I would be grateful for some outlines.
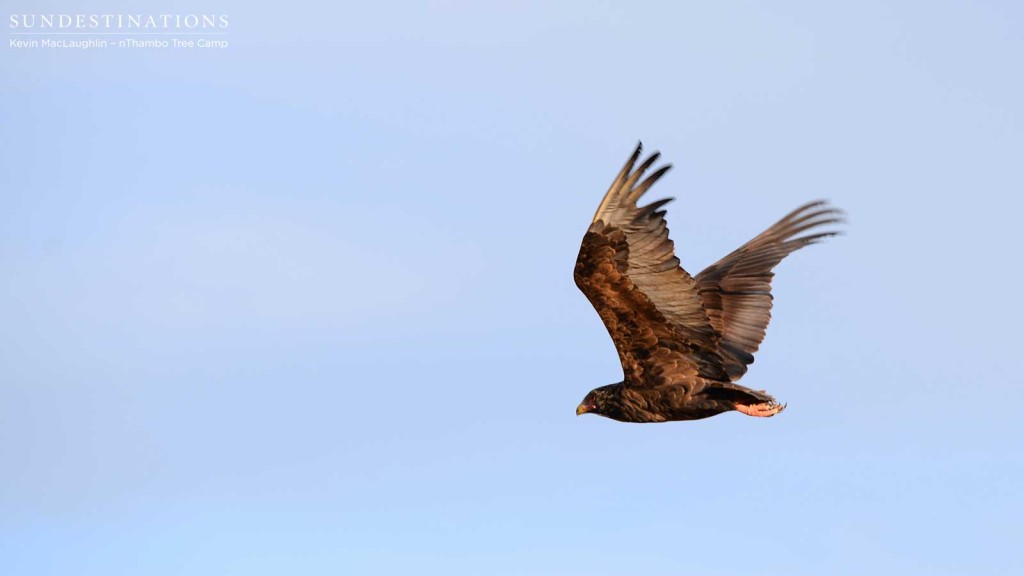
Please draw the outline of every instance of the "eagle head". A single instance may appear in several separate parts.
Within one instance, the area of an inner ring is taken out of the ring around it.
[[[607,385],[593,390],[588,393],[576,409],[577,416],[587,413],[593,413],[604,416],[614,418],[620,413],[620,395],[621,383]]]

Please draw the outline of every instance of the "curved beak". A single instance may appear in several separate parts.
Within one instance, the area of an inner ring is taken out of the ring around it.
[[[578,416],[586,413],[589,412],[589,407],[586,405],[581,403],[577,408],[576,411],[576,415]]]

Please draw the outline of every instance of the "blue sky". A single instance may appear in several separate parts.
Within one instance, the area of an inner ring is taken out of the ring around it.
[[[670,2],[320,3],[180,2],[160,11],[142,2],[14,2],[3,12],[161,12],[230,14],[229,49],[218,51],[0,51],[0,168],[0,267],[0,560],[7,575],[226,574],[786,574],[1011,574],[1024,570],[1022,379],[1019,226],[1024,186],[1024,85],[1020,73],[1024,10],[1015,2]],[[776,270],[774,322],[744,384],[767,389],[790,407],[768,421],[729,414],[698,422],[641,426],[572,414],[587,390],[622,378],[611,341],[570,277],[580,238],[608,184],[639,138],[676,166],[650,196],[676,196],[668,220],[682,264],[695,273],[808,199],[828,198],[851,215],[846,236],[797,253]]]

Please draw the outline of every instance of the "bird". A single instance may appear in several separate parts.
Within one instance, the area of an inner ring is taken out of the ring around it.
[[[638,202],[672,167],[666,164],[642,179],[661,156],[656,151],[637,166],[643,147],[640,142],[604,196],[583,238],[574,271],[574,281],[596,310],[614,343],[623,369],[623,380],[590,391],[576,409],[577,416],[592,413],[623,422],[644,423],[697,420],[732,411],[755,417],[772,417],[787,407],[765,391],[756,391],[737,383],[746,372],[766,334],[772,303],[771,283],[774,268],[790,253],[840,233],[836,225],[845,222],[845,213],[821,199],[804,204],[694,277],[681,267],[666,223],[664,206],[674,198],[664,198],[639,207]]]

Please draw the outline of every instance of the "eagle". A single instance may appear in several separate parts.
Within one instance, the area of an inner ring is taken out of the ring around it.
[[[575,283],[598,312],[614,343],[623,369],[623,381],[591,390],[577,407],[576,414],[593,413],[619,421],[640,423],[704,419],[730,410],[757,417],[773,417],[786,407],[764,391],[756,391],[738,384],[763,340],[770,319],[772,270],[791,252],[837,234],[834,226],[844,221],[843,212],[820,200],[802,205],[745,244],[693,277],[680,266],[666,223],[664,206],[673,198],[664,198],[641,207],[637,202],[672,166],[666,165],[643,177],[661,156],[657,151],[636,167],[643,146],[639,143],[601,202],[583,238],[574,273]]]

